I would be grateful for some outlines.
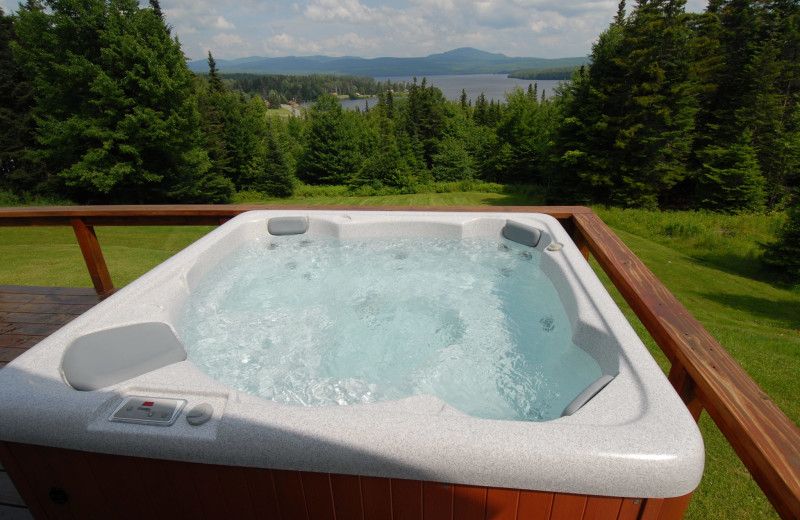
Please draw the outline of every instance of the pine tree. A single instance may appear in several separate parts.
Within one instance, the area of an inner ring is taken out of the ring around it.
[[[767,3],[765,16],[768,28],[754,58],[753,71],[760,79],[753,112],[756,116],[754,143],[766,188],[766,201],[769,208],[780,207],[790,195],[790,186],[795,184],[794,179],[800,170],[800,2],[788,0],[778,0]]]
[[[167,34],[171,34],[172,27],[166,23],[164,14],[161,8],[159,0],[149,0],[150,6],[154,13],[157,17],[163,24]]]
[[[469,108],[467,95],[465,89],[462,89],[462,90],[459,101],[459,105],[462,110],[462,111],[466,112]]]
[[[626,14],[626,0],[620,0],[617,11],[613,23],[618,26],[622,26],[625,22]]]
[[[362,139],[366,144],[363,151],[365,159],[356,175],[351,180],[350,185],[354,187],[361,187],[367,185],[375,189],[380,189],[385,186],[392,188],[409,189],[417,182],[415,161],[412,154],[409,141],[405,139],[406,135],[398,125],[396,109],[390,92],[380,93],[378,102],[369,115],[369,126],[362,129],[369,134]]]
[[[200,129],[203,147],[209,157],[210,163],[209,174],[225,178],[231,178],[231,160],[229,156],[224,126],[225,122],[221,106],[221,94],[211,90],[206,81],[198,78],[196,93],[200,118]]]
[[[32,152],[36,145],[34,136],[35,124],[32,112],[34,102],[31,77],[25,73],[12,54],[12,44],[16,39],[13,17],[5,15],[0,8],[0,186],[17,192],[24,191],[47,191],[53,188],[52,179],[48,178],[42,165],[33,159]]]
[[[766,127],[761,124],[774,117],[774,111],[769,107],[775,103],[773,84],[775,80],[774,53],[764,42],[768,25],[766,13],[758,1],[746,0],[731,0],[709,4],[712,15],[703,27],[703,35],[718,39],[718,46],[707,45],[707,55],[714,56],[698,68],[704,75],[702,79],[708,87],[701,92],[697,136],[694,143],[694,152],[697,163],[697,205],[723,211],[756,210],[762,208],[765,201],[765,176],[771,175],[761,167],[762,148]],[[749,183],[744,186],[737,183]]]
[[[164,17],[163,13],[161,9],[159,0],[149,0],[149,3],[154,13],[160,20],[164,21]]]
[[[303,152],[298,159],[297,176],[301,181],[311,184],[347,184],[353,175],[360,170],[362,159],[359,154],[354,132],[343,112],[340,102],[334,96],[324,95],[319,98],[310,111],[309,123],[303,136]]]
[[[263,140],[259,143],[258,152],[254,156],[250,166],[250,181],[246,187],[275,197],[290,197],[294,190],[294,178],[285,152],[273,126],[273,122],[268,120]]]
[[[724,146],[708,145],[699,154],[701,161],[701,174],[698,181],[698,193],[701,198],[700,202],[707,208],[724,212],[747,210],[756,211],[763,209],[764,197],[764,179],[761,173],[754,148],[749,144],[752,140],[749,132],[745,132],[737,143],[729,143]]]
[[[442,136],[444,125],[444,113],[443,108],[445,101],[444,97],[438,88],[427,85],[427,79],[423,78],[421,83],[417,84],[415,79],[409,91],[409,95],[403,107],[405,129],[413,142],[418,143],[421,159],[429,171],[431,167],[433,155],[437,152],[437,145]]]
[[[553,128],[558,124],[551,116],[554,107],[548,103],[540,104],[532,89],[527,95],[520,87],[506,94],[505,108],[496,127],[498,149],[496,153],[496,170],[503,173],[498,180],[511,183],[538,184],[542,182],[544,166],[550,153],[549,145]]]
[[[616,201],[624,205],[657,207],[667,192],[686,177],[685,165],[690,152],[696,109],[696,93],[691,82],[686,43],[688,39],[683,0],[639,0],[623,32],[620,63],[624,75],[622,109],[614,119],[618,132],[613,145],[619,152],[613,167],[619,172],[615,190]]]
[[[219,74],[218,70],[216,66],[216,62],[210,50],[209,50],[207,59],[209,68],[208,81],[209,85],[209,89],[213,92],[224,93],[226,90],[225,86]]]
[[[800,285],[800,203],[796,200],[794,204],[789,208],[787,221],[780,230],[778,240],[768,246],[762,258],[765,265],[776,271],[789,282]]]
[[[451,137],[445,137],[439,144],[438,151],[433,157],[433,166],[431,173],[434,181],[441,182],[447,182],[473,179],[474,171],[473,160],[466,149],[462,141]]]
[[[489,106],[484,93],[482,91],[476,100],[473,112],[473,118],[476,124],[484,126],[489,126]]]
[[[192,73],[188,69],[177,41],[171,39],[152,9],[140,9],[136,0],[30,0],[19,12],[19,56],[35,77],[37,133],[43,159],[50,168],[61,176],[80,201],[138,202],[151,201],[207,201],[197,185],[211,166],[201,146],[197,103],[191,92]]]
[[[563,118],[562,122],[556,129],[551,150],[553,167],[552,188],[549,194],[552,201],[564,203],[612,202],[620,152],[614,145],[618,131],[618,121],[623,117],[622,106],[624,102],[622,51],[623,26],[615,23],[600,35],[592,49],[591,62],[588,70],[582,66],[572,77],[570,83],[561,87],[557,102]]]

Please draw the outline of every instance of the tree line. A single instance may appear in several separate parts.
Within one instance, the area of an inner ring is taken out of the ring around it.
[[[601,35],[593,48],[591,65],[574,76],[562,94],[562,121],[554,146],[553,157],[561,173],[562,197],[597,201],[626,206],[704,208],[721,211],[761,210],[783,207],[789,200],[800,170],[800,4],[795,0],[711,0],[704,14],[685,14],[683,0],[640,0],[629,15],[622,0],[612,25]]]
[[[624,0],[620,1],[615,19],[593,46],[590,66],[579,71],[561,93],[560,125],[553,144],[551,159],[559,172],[554,178],[553,195],[561,200],[602,202],[608,204],[654,208],[703,208],[719,212],[758,211],[787,208],[790,214],[779,243],[766,251],[765,260],[800,281],[800,211],[797,190],[800,179],[800,5],[797,0],[710,0],[703,14],[686,14],[684,0],[638,0],[629,14]]]
[[[264,75],[248,73],[225,73],[221,75],[228,86],[232,89],[258,95],[270,103],[270,109],[291,101],[301,104],[314,101],[322,95],[333,93],[347,96],[353,99],[362,96],[376,96],[380,91],[391,90],[401,91],[406,88],[405,82],[394,82],[390,80],[383,82],[377,82],[373,77],[347,76],[331,74],[296,75],[280,75],[270,74]]]
[[[534,85],[508,93],[504,100],[448,100],[424,79],[413,82],[402,96],[385,87],[360,110],[343,110],[328,83],[305,93],[307,82],[290,77],[222,79],[209,52],[209,74],[198,76],[188,70],[182,51],[156,0],[141,8],[136,0],[27,0],[13,16],[0,16],[0,187],[17,192],[55,193],[81,203],[228,202],[236,191],[251,190],[274,196],[289,196],[298,182],[317,185],[346,185],[353,193],[412,192],[437,181],[480,181],[540,185],[553,203],[600,203],[647,208],[700,208],[728,212],[790,208],[787,237],[800,226],[795,193],[800,175],[800,6],[796,0],[711,0],[704,14],[685,13],[685,0],[637,0],[629,13],[623,0],[612,23],[593,46],[589,65],[575,72],[554,96],[545,98]],[[267,117],[266,99],[316,96],[316,104],[301,117]],[[362,89],[358,79],[339,78],[337,90]]]

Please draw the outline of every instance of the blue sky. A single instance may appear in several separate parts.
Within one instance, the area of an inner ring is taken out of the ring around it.
[[[210,49],[217,59],[232,59],[256,55],[269,57],[297,55],[359,56],[369,58],[384,56],[403,57],[424,56],[463,47],[471,47],[512,56],[555,58],[587,55],[597,37],[608,25],[616,12],[618,1],[576,0],[251,0],[160,0],[161,6],[180,41],[184,52],[191,59],[204,59]],[[687,11],[702,12],[707,0],[687,0]],[[7,12],[16,9],[17,2],[0,0],[0,6]]]

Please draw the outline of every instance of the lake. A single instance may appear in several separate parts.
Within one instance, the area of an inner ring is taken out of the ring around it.
[[[428,85],[432,85],[440,89],[446,98],[453,101],[459,101],[463,88],[466,92],[468,98],[474,102],[483,92],[487,100],[505,101],[505,93],[519,87],[526,91],[529,84],[537,83],[540,97],[543,88],[547,97],[552,96],[554,89],[562,82],[558,80],[526,80],[510,78],[506,75],[498,74],[474,74],[470,75],[448,75],[426,76]],[[351,109],[357,106],[363,110],[366,100],[342,100],[342,107]],[[375,77],[376,82],[385,82],[388,78],[395,82],[405,81],[409,83],[413,81],[413,76],[400,76],[398,77]],[[377,98],[371,98],[368,105],[372,106],[377,102]],[[418,83],[422,82],[422,77],[418,77]]]

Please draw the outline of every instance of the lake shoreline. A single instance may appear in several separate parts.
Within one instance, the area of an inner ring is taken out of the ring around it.
[[[474,104],[482,92],[488,101],[493,100],[503,102],[507,93],[518,87],[526,90],[530,84],[538,87],[537,93],[540,97],[544,91],[545,97],[552,97],[555,88],[561,84],[562,80],[527,80],[512,78],[505,74],[467,74],[463,75],[446,75],[416,76],[417,82],[421,83],[424,77],[428,85],[434,86],[440,89],[447,100],[458,102],[463,90],[466,94],[469,101]],[[367,105],[372,106],[377,102],[377,98],[370,98],[366,99],[340,99],[343,109],[365,109]],[[387,81],[412,83],[415,76],[381,76],[373,78],[380,84]],[[313,102],[303,103],[303,106],[312,106]]]

